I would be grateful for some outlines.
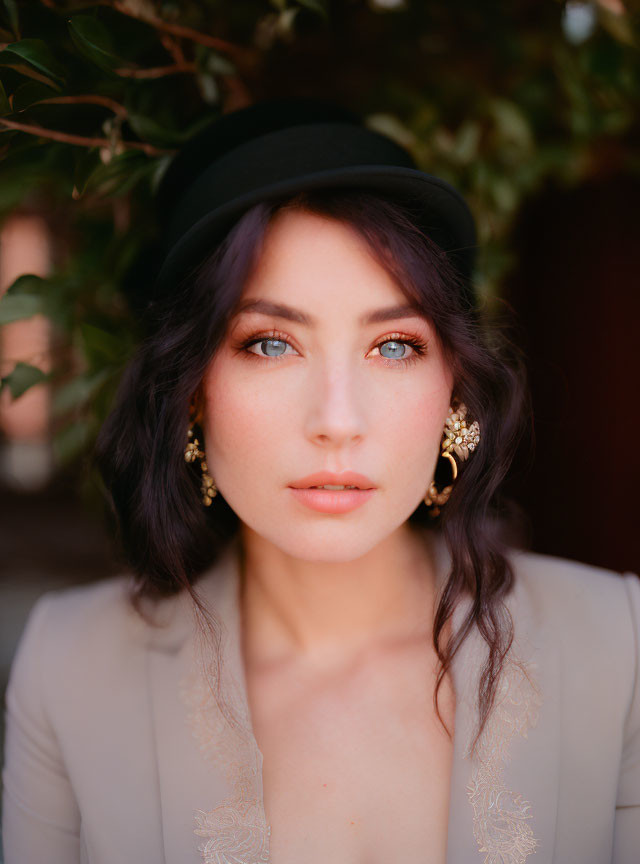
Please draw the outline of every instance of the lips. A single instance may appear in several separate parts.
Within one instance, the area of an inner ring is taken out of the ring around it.
[[[290,484],[291,487],[300,489],[309,488],[315,486],[333,485],[354,486],[361,490],[372,489],[376,487],[372,480],[365,475],[356,472],[348,471],[340,474],[325,472],[320,472],[312,474]]]

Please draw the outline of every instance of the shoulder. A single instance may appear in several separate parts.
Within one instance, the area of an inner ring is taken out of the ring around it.
[[[148,647],[157,647],[168,650],[178,649],[194,627],[192,598],[186,588],[181,588],[177,593],[157,599],[143,596],[136,609],[132,601],[134,578],[132,571],[123,573],[88,584],[50,590],[39,597],[30,612],[18,647],[38,645],[41,652],[53,661],[74,655],[80,664],[82,655],[94,657],[99,663],[108,657],[116,661],[122,653]],[[226,600],[228,605],[232,602],[234,581],[228,578],[237,572],[235,546],[229,546],[209,569],[199,575],[196,593],[216,606]]]
[[[155,638],[163,639],[170,651],[172,643],[181,644],[183,624],[189,624],[189,618],[175,613],[185,608],[184,591],[162,600],[142,604],[143,616],[134,607],[130,599],[133,580],[132,574],[122,574],[89,584],[50,590],[41,595],[31,609],[16,648],[7,683],[7,700],[15,716],[48,718],[57,730],[67,729],[69,717],[80,711],[90,711],[101,693],[108,694],[112,706],[104,709],[109,712],[130,704],[144,680],[148,650]],[[80,695],[91,695],[88,701],[82,702]]]
[[[47,614],[51,616],[61,616],[70,615],[82,617],[98,613],[115,615],[122,614],[127,592],[131,584],[131,575],[125,573],[85,584],[52,589],[43,593],[37,601],[34,607],[47,608]]]
[[[44,728],[45,704],[51,704],[50,693],[66,692],[82,679],[81,670],[95,666],[97,658],[103,662],[110,654],[104,647],[117,641],[119,632],[140,633],[140,625],[135,624],[135,611],[128,608],[127,592],[128,578],[123,575],[101,580],[93,584],[50,590],[41,595],[30,610],[14,653],[7,683],[6,700],[9,712],[13,717],[30,718],[29,722]]]
[[[508,556],[515,572],[516,590],[522,592],[538,611],[547,615],[556,610],[562,615],[570,609],[588,617],[595,615],[600,619],[629,611],[629,605],[640,590],[640,579],[635,573],[618,571],[564,558],[511,548]]]
[[[96,657],[106,657],[105,646],[132,646],[144,639],[145,622],[133,607],[129,599],[130,575],[122,574],[88,584],[48,590],[39,597],[31,608],[17,645],[11,669],[10,683],[15,683],[16,679],[38,677],[44,680],[58,668],[68,669],[95,661]]]
[[[514,588],[507,603],[513,615],[515,627],[533,638],[536,643],[544,642],[559,662],[564,659],[575,669],[579,668],[612,679],[625,682],[634,689],[640,666],[640,578],[634,572],[621,572],[559,557],[512,549],[508,555],[515,574]],[[616,676],[611,676],[612,663],[617,670]]]
[[[588,723],[601,738],[605,729],[609,740],[621,740],[620,776],[617,806],[638,806],[640,798],[640,578],[634,571],[619,572],[561,558],[513,550],[511,557],[516,577],[514,593],[516,610],[526,610],[519,618],[537,638],[562,685],[562,702],[566,710],[573,709],[576,729],[584,730]]]
[[[51,641],[62,644],[72,640],[78,645],[78,640],[93,642],[105,631],[129,630],[132,636],[141,635],[143,622],[128,598],[132,580],[128,574],[121,574],[89,584],[48,590],[38,598],[29,615],[24,632],[38,629],[52,648]]]
[[[14,676],[25,668],[38,666],[43,677],[50,673],[53,679],[59,670],[91,673],[96,670],[119,664],[143,651],[157,637],[169,641],[177,635],[182,638],[186,622],[186,591],[155,601],[144,598],[140,604],[141,612],[135,608],[132,601],[133,577],[132,573],[122,573],[93,583],[49,590],[40,596],[29,612],[17,646],[12,666]]]

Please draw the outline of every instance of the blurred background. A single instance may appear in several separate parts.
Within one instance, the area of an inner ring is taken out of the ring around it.
[[[362,112],[369,127],[385,132],[410,149],[421,169],[449,180],[465,195],[477,220],[480,246],[475,286],[489,315],[515,315],[518,340],[527,356],[533,397],[535,452],[516,461],[507,489],[528,517],[527,544],[533,551],[566,557],[610,569],[640,571],[637,492],[640,479],[638,372],[640,143],[638,10],[630,2],[537,0],[342,0],[197,0],[104,0],[100,3],[0,0],[0,688],[4,688],[16,642],[33,601],[48,588],[97,580],[122,570],[98,482],[88,463],[91,446],[140,331],[136,312],[142,299],[139,286],[123,277],[154,230],[153,193],[175,151],[212,117],[263,98],[305,95],[335,101]]]

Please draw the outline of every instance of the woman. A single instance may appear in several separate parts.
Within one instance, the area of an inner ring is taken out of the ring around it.
[[[483,323],[470,288],[475,232],[466,202],[445,182],[419,171],[406,151],[336,107],[311,103],[264,103],[226,115],[179,156],[166,176],[158,207],[167,217],[164,258],[146,314],[147,336],[126,372],[116,404],[101,433],[96,456],[113,504],[129,566],[126,574],[93,585],[48,593],[34,606],[14,660],[8,692],[3,824],[6,862],[239,862],[377,864],[389,862],[564,862],[632,864],[640,848],[640,585],[636,577],[524,551],[506,541],[500,488],[530,411],[520,358]]]

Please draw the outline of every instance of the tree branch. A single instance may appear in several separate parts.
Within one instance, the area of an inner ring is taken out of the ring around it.
[[[159,36],[163,46],[177,64],[181,64],[185,62],[185,58],[184,53],[178,39],[165,32],[164,32]]]
[[[30,124],[25,124],[0,117],[0,126],[68,144],[90,148],[96,147],[111,148],[113,143],[105,138],[95,138],[75,135]],[[134,149],[139,150],[150,156],[158,156],[175,153],[174,150],[159,149],[152,145],[144,142],[124,141],[120,140],[117,145],[123,149]]]
[[[187,62],[188,63],[176,64],[167,66],[142,69],[122,67],[114,70],[119,76],[140,79],[153,79],[175,74],[196,72],[197,68],[195,63]]]
[[[51,104],[95,104],[103,106],[109,109],[119,117],[126,118],[128,115],[127,109],[116,101],[107,97],[96,94],[89,94],[85,95],[80,95],[52,97],[39,100],[32,105]]]
[[[144,22],[159,30],[169,33],[229,54],[238,56],[244,53],[241,47],[220,38],[207,35],[186,26],[171,23],[151,14],[140,14],[130,7],[126,0],[112,0],[109,4],[120,13]]]

